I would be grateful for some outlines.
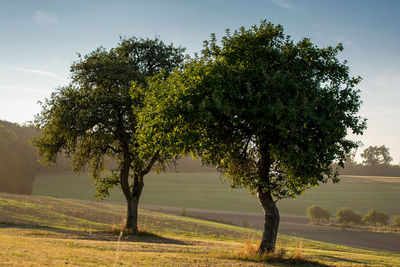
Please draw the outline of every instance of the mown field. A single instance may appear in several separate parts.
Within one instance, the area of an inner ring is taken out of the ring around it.
[[[258,200],[244,189],[229,190],[229,183],[220,182],[219,174],[212,172],[201,172],[199,173],[169,173],[159,174],[151,173],[145,177],[145,185],[140,203],[144,205],[179,207],[245,212],[261,212]],[[281,200],[278,204],[281,214],[290,215],[305,215],[306,208],[314,204],[318,204],[328,209],[333,215],[340,207],[348,207],[364,214],[371,208],[386,212],[390,215],[400,214],[400,177],[352,176],[343,176],[338,184],[327,183],[311,189],[295,199],[289,199]],[[34,181],[33,194],[87,200],[92,200],[96,192],[89,179],[87,173],[77,176],[70,172],[62,173],[47,173],[38,175]],[[108,201],[124,203],[124,197],[118,188],[112,191]]]
[[[396,254],[355,248],[314,241],[282,235],[278,235],[279,262],[276,256],[265,257],[266,262],[260,262],[260,258],[248,256],[261,234],[260,231],[190,218],[168,215],[141,209],[139,225],[142,232],[138,235],[121,236],[118,226],[124,217],[124,205],[47,197],[15,195],[0,192],[0,261],[3,266],[201,266],[400,266],[400,255]]]

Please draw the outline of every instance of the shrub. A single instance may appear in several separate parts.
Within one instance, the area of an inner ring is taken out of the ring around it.
[[[362,215],[358,213],[357,213],[352,210],[348,208],[342,208],[336,212],[336,223],[340,223],[344,226],[347,226],[352,224],[357,225],[363,224],[362,223]]]
[[[330,221],[331,215],[328,210],[327,210],[320,206],[316,205],[312,205],[311,207],[308,207],[306,213],[310,220],[314,221],[315,220],[318,222],[316,223],[320,223],[321,220],[328,222]]]
[[[363,222],[369,225],[378,225],[376,224],[384,225],[388,225],[389,217],[386,213],[376,211],[375,209],[371,209],[363,218]]]
[[[400,215],[393,215],[392,220],[392,226],[395,227],[399,227],[400,229]]]

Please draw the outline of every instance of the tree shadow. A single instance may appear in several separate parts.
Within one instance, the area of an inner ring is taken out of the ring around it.
[[[251,262],[264,263],[275,264],[278,266],[301,266],[305,267],[309,266],[314,267],[332,267],[332,265],[329,265],[315,261],[306,259],[295,259],[291,258],[285,259],[284,258],[278,259],[270,259],[258,260],[244,259],[236,258],[239,260]]]
[[[365,263],[360,261],[348,259],[340,257],[330,256],[328,255],[324,255],[324,258],[328,259],[332,259],[333,260],[346,262],[354,264],[365,264]]]
[[[144,231],[140,231],[135,234],[129,234],[127,235],[109,231],[105,230],[81,230],[61,228],[57,227],[36,225],[26,224],[17,224],[4,222],[0,222],[0,228],[14,228],[30,230],[37,230],[42,232],[34,232],[28,233],[29,236],[36,237],[41,237],[45,236],[47,237],[64,239],[66,238],[82,240],[104,241],[117,242],[123,241],[126,242],[140,242],[149,243],[164,244],[187,245],[191,244],[177,239],[163,237],[154,233]]]

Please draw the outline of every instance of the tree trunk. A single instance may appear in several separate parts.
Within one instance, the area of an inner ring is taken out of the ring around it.
[[[126,200],[127,202],[127,214],[125,226],[125,229],[131,231],[135,233],[138,231],[138,207],[139,201],[144,184],[143,183],[143,178],[136,175],[134,177],[134,182],[133,187],[131,192],[129,181],[129,174],[131,161],[129,156],[125,156],[120,173],[120,184]]]
[[[258,251],[261,254],[274,252],[275,248],[280,218],[278,210],[270,192],[271,188],[270,177],[271,157],[269,149],[269,144],[265,144],[260,147],[260,159],[258,163],[258,173],[261,181],[257,189],[257,196],[262,207],[264,212],[264,227],[262,239]]]
[[[125,229],[132,231],[133,233],[137,233],[138,231],[138,208],[139,200],[140,196],[138,197],[132,197],[132,199],[131,200],[127,202],[127,215],[126,220]]]
[[[138,206],[140,198],[144,184],[143,180],[143,176],[135,174],[134,177],[134,182],[132,190],[131,200],[129,202],[128,200],[127,213],[127,217],[126,224],[125,228],[132,231],[132,232],[137,233],[138,231]]]
[[[269,192],[264,192],[259,188],[257,191],[257,196],[264,211],[264,227],[262,239],[258,251],[260,254],[264,254],[266,252],[270,253],[275,251],[275,248],[278,230],[280,218],[278,209]]]

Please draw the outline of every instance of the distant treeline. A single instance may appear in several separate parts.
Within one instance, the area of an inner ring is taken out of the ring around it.
[[[346,164],[344,169],[340,169],[340,174],[347,175],[351,175],[372,176],[387,176],[400,177],[400,166],[398,165],[385,165],[367,166],[360,164]]]
[[[39,172],[40,166],[37,161],[38,156],[36,151],[30,144],[28,140],[37,133],[35,127],[24,126],[0,120],[0,191],[12,193],[30,194],[32,191],[32,184],[35,177]]]

